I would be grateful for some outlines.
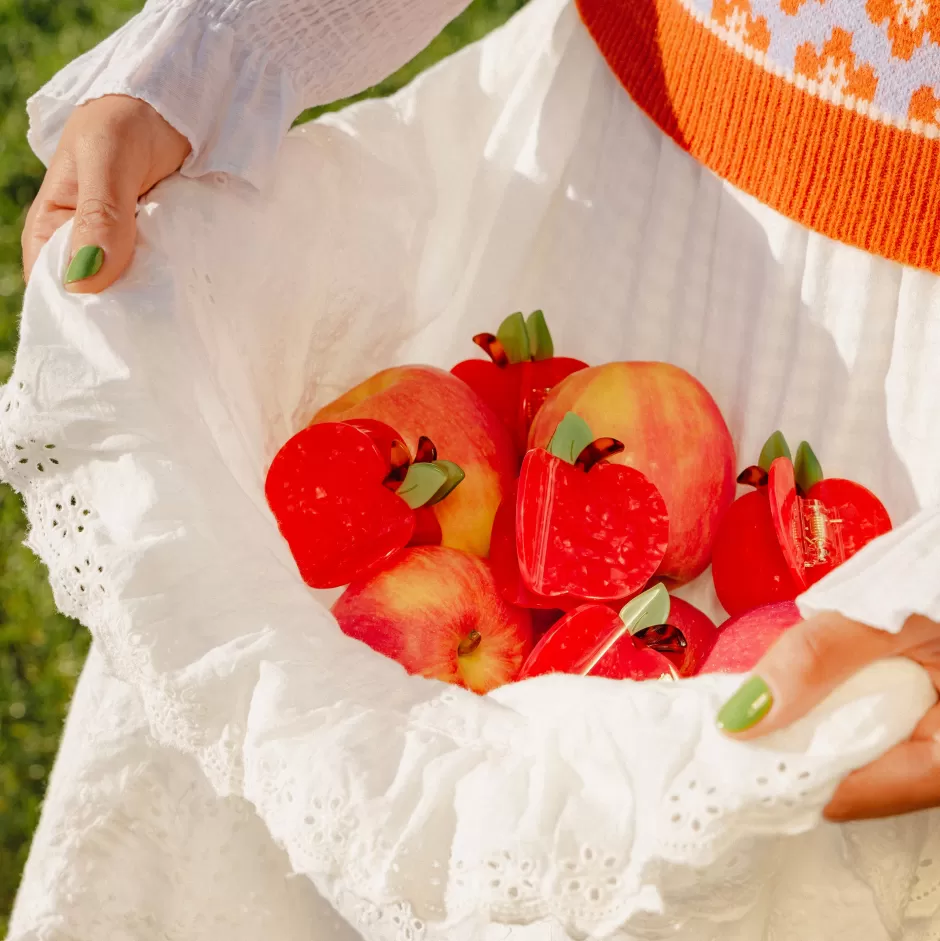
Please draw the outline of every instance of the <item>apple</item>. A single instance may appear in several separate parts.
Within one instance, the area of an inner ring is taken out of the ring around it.
[[[721,673],[745,673],[753,670],[758,663],[780,636],[802,620],[798,607],[793,601],[784,601],[762,606],[739,615],[730,619],[720,626],[717,641],[700,669],[700,674]]]
[[[422,436],[431,438],[441,453],[461,467],[465,475],[464,481],[449,499],[432,507],[441,531],[441,545],[463,550],[485,557],[488,553],[494,515],[503,497],[513,486],[517,462],[516,453],[508,431],[488,406],[462,381],[442,370],[427,366],[401,366],[384,370],[360,384],[320,410],[311,423],[372,419],[386,423],[399,432],[409,450],[414,453]]]
[[[763,604],[793,599],[861,549],[868,542],[891,529],[891,520],[883,504],[873,493],[853,481],[825,477],[816,456],[806,441],[801,444],[793,461],[785,437],[778,430],[764,444],[758,464],[745,469],[737,480],[756,488],[733,503],[721,523],[713,554],[713,575],[717,596],[728,613],[734,615]]]
[[[668,364],[648,362],[620,362],[584,369],[565,378],[548,396],[532,425],[529,447],[546,447],[562,417],[572,411],[590,426],[624,443],[623,451],[609,459],[612,463],[632,467],[647,477],[664,496],[669,518],[669,546],[657,573],[675,585],[690,581],[707,568],[719,522],[735,495],[735,461],[732,437],[715,401],[697,380],[680,368]]]
[[[525,453],[532,421],[551,390],[562,380],[574,372],[587,368],[587,364],[577,359],[554,356],[554,345],[542,311],[534,311],[527,320],[520,312],[505,319],[496,334],[482,333],[473,337],[474,342],[490,357],[489,361],[474,359],[460,362],[450,371],[470,386],[488,404],[509,429],[520,457]]]
[[[423,531],[428,507],[444,500],[462,480],[462,470],[450,462],[437,460],[436,451],[428,441],[425,447],[429,461],[414,464],[393,428],[377,422],[355,424],[330,422],[312,426],[293,436],[276,454],[266,478],[265,493],[280,530],[289,545],[303,580],[314,588],[338,588],[401,549]]]
[[[369,578],[353,582],[333,605],[332,612],[344,633],[369,645],[374,650],[399,662],[409,673],[452,683],[482,694],[514,680],[532,648],[532,626],[529,611],[509,605],[498,594],[489,563],[471,554],[445,547],[415,547],[402,550]]]
[[[663,586],[657,586],[630,601],[619,613],[604,604],[588,604],[580,606],[562,617],[538,642],[523,667],[519,679],[527,679],[553,672],[636,680],[676,678],[677,672],[670,658],[646,645],[638,637],[640,632],[663,622],[669,615],[669,595]]]
[[[670,523],[663,498],[651,481],[633,467],[613,465],[608,459],[622,450],[622,443],[609,438],[594,440],[591,429],[577,415],[569,414],[561,421],[546,449],[536,448],[526,453],[518,484],[516,511],[516,546],[522,580],[528,589],[541,597],[571,596],[593,600],[616,599],[630,596],[644,586],[656,570],[667,550]]]

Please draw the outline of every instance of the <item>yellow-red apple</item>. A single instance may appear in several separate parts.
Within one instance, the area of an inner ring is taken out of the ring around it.
[[[455,462],[465,473],[465,478],[449,497],[432,508],[441,528],[441,545],[470,552],[484,557],[488,554],[493,521],[502,498],[515,485],[516,453],[509,433],[502,422],[468,385],[443,370],[426,366],[405,366],[386,369],[360,384],[320,410],[311,423],[368,418],[386,423],[398,432],[414,454],[421,435],[432,439],[440,458]]]
[[[529,611],[509,605],[500,597],[488,562],[468,553],[441,547],[418,547],[403,550],[370,578],[352,583],[331,609],[341,629],[349,636],[364,642],[374,650],[401,663],[409,673],[460,685],[481,694],[515,680],[534,643]]]
[[[550,393],[531,427],[530,447],[546,447],[563,417],[570,411],[583,418],[597,436],[611,436],[624,444],[624,450],[608,460],[636,468],[652,481],[665,499],[669,518],[669,546],[657,573],[677,585],[687,582],[701,573],[708,565],[719,521],[735,495],[735,458],[732,437],[715,401],[704,387],[687,372],[670,364],[649,362],[619,362],[582,370],[567,377]]]

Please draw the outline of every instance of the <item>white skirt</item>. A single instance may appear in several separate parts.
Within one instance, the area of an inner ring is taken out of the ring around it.
[[[47,564],[59,607],[90,626],[96,642],[74,705],[11,928],[10,941],[295,941],[562,941],[582,937],[700,941],[936,941],[940,936],[940,828],[937,814],[840,827],[821,823],[821,811],[840,779],[906,737],[935,697],[925,673],[906,660],[871,667],[794,728],[750,746],[721,738],[711,720],[736,678],[705,677],[676,684],[637,684],[555,676],[506,687],[485,698],[412,676],[338,632],[323,597],[305,588],[262,498],[265,469],[276,450],[320,404],[371,373],[397,362],[453,363],[470,354],[470,336],[516,309],[545,309],[559,350],[592,362],[659,358],[689,369],[711,390],[729,421],[743,467],[774,428],[813,442],[828,473],[856,478],[883,497],[898,526],[800,599],[804,613],[832,609],[890,631],[915,612],[940,619],[940,280],[814,235],[717,179],[661,134],[618,87],[569,4],[536,0],[505,28],[437,67],[394,99],[368,102],[291,133],[272,190],[260,195],[226,179],[168,180],[141,213],[141,243],[130,275],[103,296],[71,296],[60,287],[69,231],[63,228],[46,249],[27,292],[17,369],[0,399],[0,473],[26,496],[32,545]],[[716,611],[707,575],[682,593]]]

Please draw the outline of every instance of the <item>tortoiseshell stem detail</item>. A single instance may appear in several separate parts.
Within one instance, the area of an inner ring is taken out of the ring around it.
[[[509,358],[502,344],[495,335],[488,333],[483,333],[473,336],[473,342],[482,349],[490,358],[494,364],[500,367],[507,367],[510,363]]]
[[[757,488],[766,486],[768,482],[768,472],[757,465],[752,465],[741,472],[737,478],[737,483]]]
[[[418,441],[414,463],[432,463],[438,459],[437,450],[431,439],[425,436],[421,436]]]
[[[616,439],[606,437],[595,440],[581,451],[576,460],[575,465],[588,472],[599,463],[615,455],[624,451],[624,444]]]

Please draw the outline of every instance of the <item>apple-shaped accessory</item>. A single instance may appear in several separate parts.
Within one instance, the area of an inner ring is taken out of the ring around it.
[[[765,444],[758,464],[745,469],[737,480],[756,489],[735,501],[723,517],[713,552],[713,575],[717,596],[730,615],[737,615],[760,606],[793,599],[860,550],[864,545],[891,529],[891,521],[883,504],[871,491],[856,482],[838,478],[825,478],[819,461],[808,443],[801,442],[794,460],[784,436],[778,430]]]
[[[379,421],[364,420],[353,422],[328,422],[310,426],[292,437],[278,452],[269,470],[265,486],[266,498],[305,582],[313,588],[338,588],[390,557],[414,539],[416,530],[426,539],[434,536],[425,532],[427,520],[422,510],[444,499],[464,479],[461,469],[451,462],[436,460],[413,463],[396,432]]]
[[[515,313],[503,321],[496,334],[482,333],[474,336],[473,341],[490,357],[489,361],[480,359],[466,360],[453,367],[452,374],[464,381],[494,410],[510,431],[519,455],[525,454],[531,422],[553,388],[569,375],[587,367],[586,363],[576,359],[555,356],[553,342],[542,311],[535,311],[527,319],[520,313]]]
[[[640,680],[645,679],[676,678],[678,674],[672,658],[638,639],[646,632],[660,628],[669,618],[670,598],[665,588],[660,584],[629,601],[619,613],[604,604],[588,604],[578,607],[561,618],[538,642],[521,669],[520,680],[551,673],[602,676],[607,678]]]
[[[611,464],[606,458],[623,450],[623,444],[610,438],[594,439],[590,427],[574,413],[568,413],[558,426],[547,450],[534,448],[525,455],[519,480],[516,507],[516,541],[520,572],[525,586],[538,595],[551,598],[568,595],[591,600],[626,598],[643,588],[657,569],[668,547],[669,522],[665,502],[659,491],[646,476],[631,467]]]

